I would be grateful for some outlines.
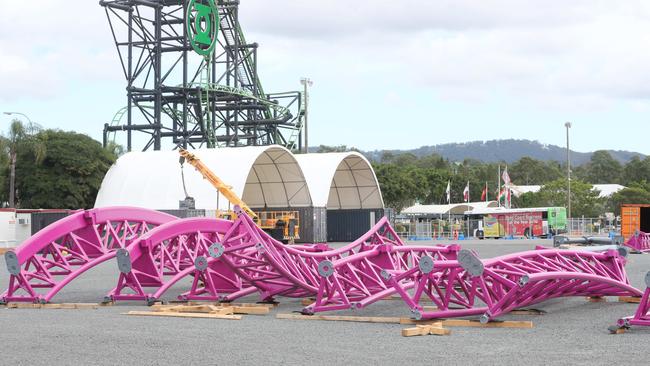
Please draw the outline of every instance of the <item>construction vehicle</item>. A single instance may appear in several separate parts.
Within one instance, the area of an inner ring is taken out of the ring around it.
[[[263,211],[255,212],[233,191],[232,187],[228,185],[224,182],[213,172],[194,154],[184,149],[179,149],[181,168],[184,162],[186,162],[193,166],[217,191],[227,199],[232,206],[238,205],[257,225],[276,239],[292,244],[299,238],[299,215],[298,211]],[[217,206],[217,218],[232,220],[237,218],[236,212],[229,210],[220,210]]]

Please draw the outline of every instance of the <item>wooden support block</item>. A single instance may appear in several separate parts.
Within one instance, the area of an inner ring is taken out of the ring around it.
[[[222,314],[200,313],[187,313],[177,312],[155,311],[130,311],[122,314],[126,315],[139,316],[152,316],[171,317],[194,318],[220,319],[231,320],[241,320],[242,316],[240,315],[227,314],[223,315]]]
[[[594,303],[607,302],[607,299],[604,297],[595,296],[593,297],[587,297],[586,299],[590,302]]]
[[[320,315],[313,315],[291,314],[282,313],[275,315],[277,319],[307,320],[334,321],[360,322],[373,323],[387,323],[400,324],[400,317],[371,317],[349,316]]]
[[[449,329],[443,328],[440,322],[430,324],[426,325],[418,325],[415,327],[402,329],[401,334],[405,337],[417,336],[424,335],[438,335],[442,336],[451,334],[451,331]]]
[[[618,299],[619,302],[632,303],[640,303],[641,299],[641,297],[631,296],[620,296]]]
[[[301,305],[304,306],[308,306],[314,303],[315,301],[315,299],[311,298],[303,298],[301,301]]]

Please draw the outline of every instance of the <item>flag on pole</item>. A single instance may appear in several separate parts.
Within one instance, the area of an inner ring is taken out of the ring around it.
[[[446,190],[446,194],[447,202],[449,205],[450,201],[450,197],[451,199],[450,192],[450,181],[448,181],[448,184]]]
[[[502,174],[502,178],[506,187],[510,185],[511,181],[507,170],[507,166],[506,165],[505,169]]]
[[[499,202],[503,201],[503,204],[505,208],[511,208],[511,192],[510,188],[506,187],[505,187],[499,192],[498,199]]]
[[[487,202],[488,200],[488,184],[489,183],[485,182],[485,186],[482,192],[481,199],[481,201],[483,201]]]
[[[466,186],[463,192],[463,197],[465,202],[469,202],[470,196],[469,185],[469,181],[468,181]]]

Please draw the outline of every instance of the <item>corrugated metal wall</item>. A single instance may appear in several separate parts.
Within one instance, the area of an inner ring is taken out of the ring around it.
[[[349,210],[327,210],[327,240],[330,242],[350,242],[355,240],[364,234],[380,219],[384,216],[384,209],[353,209]]]

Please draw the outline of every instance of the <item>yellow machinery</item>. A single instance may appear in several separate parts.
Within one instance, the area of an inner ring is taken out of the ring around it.
[[[277,239],[280,239],[293,243],[295,239],[299,239],[299,215],[297,211],[261,211],[259,214],[250,209],[246,203],[226,184],[203,163],[198,157],[186,150],[181,148],[179,152],[183,159],[191,165],[223,195],[231,204],[239,206],[248,216],[252,218],[257,225],[269,233]],[[217,217],[233,220],[236,219],[236,214],[232,211],[222,211],[217,208]],[[281,229],[281,234],[275,232]]]

